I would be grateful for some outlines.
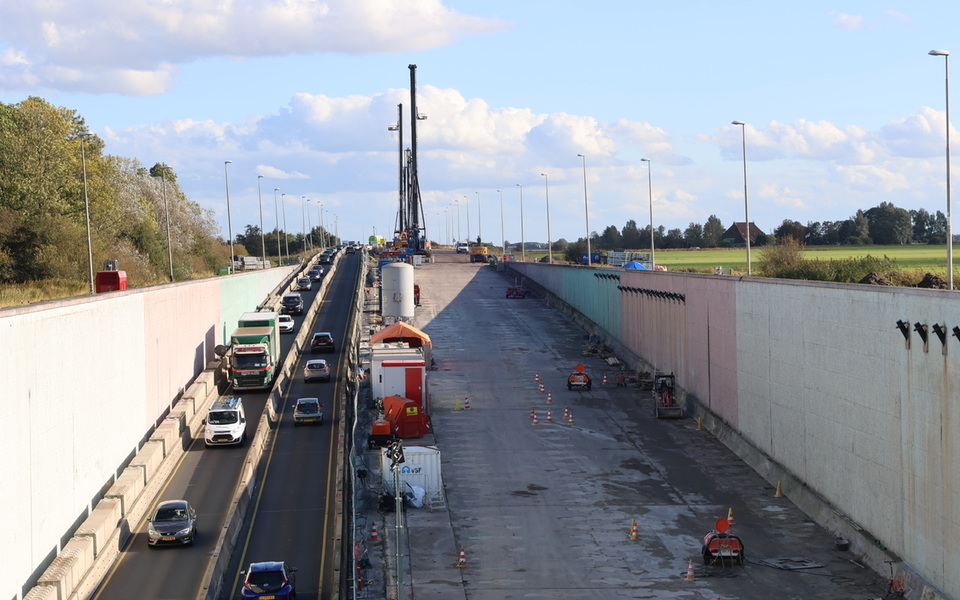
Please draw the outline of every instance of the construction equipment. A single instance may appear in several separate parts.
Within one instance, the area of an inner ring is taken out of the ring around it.
[[[416,111],[416,65],[412,63],[409,67],[410,73],[410,104],[411,146],[405,152],[403,147],[402,104],[398,104],[398,119],[396,124],[387,128],[392,131],[397,131],[399,135],[399,206],[391,254],[397,255],[405,260],[412,255],[431,256],[431,250],[426,235],[426,220],[424,216],[420,192],[417,157],[417,122],[427,118]]]
[[[570,391],[576,390],[581,391],[583,390],[590,391],[592,387],[592,382],[590,376],[586,373],[584,365],[581,363],[576,366],[576,370],[568,376],[567,387]]]
[[[508,287],[506,291],[506,299],[515,298],[526,298],[529,293],[527,289],[521,284],[519,278],[515,280],[514,284]]]
[[[656,418],[680,418],[684,416],[683,406],[677,400],[675,392],[675,377],[674,373],[666,374],[657,372],[655,376],[652,392]]]
[[[469,247],[470,263],[488,263],[488,247],[481,244],[471,244]]]
[[[744,547],[739,537],[730,532],[730,525],[727,519],[721,518],[716,521],[714,530],[706,534],[703,540],[702,549],[703,561],[705,565],[728,561],[742,565],[744,561]]]

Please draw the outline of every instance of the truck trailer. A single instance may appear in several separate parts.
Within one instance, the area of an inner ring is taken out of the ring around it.
[[[230,364],[230,377],[231,385],[234,390],[270,389],[275,377],[279,360],[279,336],[278,315],[274,312],[249,312],[242,315],[237,328],[231,336],[230,342],[232,353]]]

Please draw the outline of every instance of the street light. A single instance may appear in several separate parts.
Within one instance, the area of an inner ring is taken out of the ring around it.
[[[520,190],[520,215],[521,237],[521,261],[525,263],[525,243],[524,230],[523,207],[523,203],[522,184],[518,183],[517,186]]]
[[[655,268],[655,248],[654,225],[653,216],[652,193],[652,164],[649,158],[641,158],[641,162],[646,162],[648,167],[648,190],[649,204],[650,226],[651,263],[651,269]]]
[[[550,224],[549,190],[548,180],[548,176],[545,172],[540,174],[545,178],[545,186],[546,208],[547,222],[548,244],[548,259],[550,264],[553,264],[552,253],[552,242]]]
[[[482,217],[480,199],[480,194],[478,190],[475,193],[477,197],[478,205],[478,240],[482,241]]]
[[[89,281],[89,287],[91,295],[95,293],[94,282],[94,276],[92,254],[92,246],[89,205],[87,179],[87,175],[85,163],[85,146],[84,141],[86,137],[92,135],[90,132],[81,132],[77,135],[80,137],[83,183],[84,190],[85,212],[86,229],[88,253]]]
[[[461,236],[460,221],[460,208],[459,199],[454,199],[457,207],[457,234],[458,242],[462,242],[464,240]]]
[[[227,165],[231,164],[232,160],[226,160],[224,163],[227,208],[228,214],[228,231],[230,247],[230,261],[228,271],[228,273],[232,274],[234,270],[234,243],[232,231],[232,225],[229,190],[229,182]]]
[[[165,172],[171,168],[164,164],[161,164],[160,168],[161,172],[162,188],[162,194],[164,207],[166,228],[166,232],[168,251],[169,274],[170,282],[174,282],[174,272],[172,260],[172,248],[170,228],[170,219],[165,186]]]
[[[734,120],[731,124],[742,127],[742,136],[744,185],[745,223],[746,234],[747,272],[748,276],[752,274],[751,263],[751,232],[749,216],[749,208],[747,194],[747,165],[745,139],[745,122]]]
[[[943,56],[945,61],[946,118],[946,188],[947,210],[946,214],[947,238],[947,278],[948,290],[953,290],[953,242],[951,208],[951,188],[950,165],[950,139],[949,135],[950,129],[949,102],[949,74],[948,61],[949,51],[943,50],[931,50],[928,54],[934,56]]]
[[[258,175],[258,198],[260,218],[261,246],[262,244],[261,265],[261,269],[263,269],[266,262],[265,257],[265,243],[263,219],[262,200],[262,193],[261,184],[263,177],[262,175]]]
[[[502,255],[506,254],[505,240],[504,231],[504,221],[503,204],[503,200],[502,191],[498,189],[497,191],[500,195],[500,209],[501,223],[502,251]]]
[[[285,193],[281,193],[281,208],[283,216],[284,232],[284,242],[285,246],[286,262],[289,264],[290,259],[289,254],[289,238],[285,214]]]
[[[280,243],[280,238],[279,221],[280,217],[278,204],[277,199],[277,193],[280,188],[274,188],[275,204],[276,232],[277,239],[278,259],[278,264],[282,259],[282,253]]]
[[[308,215],[306,209],[306,204],[307,200],[305,196],[301,196],[302,220],[302,225],[304,244],[305,254],[310,251],[310,244],[312,244],[312,239],[308,242],[308,234],[307,223]]]
[[[465,202],[465,208],[467,228],[467,240],[469,244],[471,238],[470,227],[469,212],[469,201],[468,196],[464,195],[463,197]]]
[[[582,157],[583,169],[584,193],[585,214],[586,232],[587,260],[587,266],[591,266],[592,262],[590,242],[589,213],[588,207],[587,184],[585,161],[585,154],[578,154],[578,157]]]

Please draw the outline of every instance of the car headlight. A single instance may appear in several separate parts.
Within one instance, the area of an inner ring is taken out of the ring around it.
[[[175,534],[178,536],[185,536],[190,534],[192,530],[192,528],[191,527],[187,527],[180,530]]]
[[[150,536],[156,537],[161,536],[159,532],[153,528],[149,528],[148,532]]]

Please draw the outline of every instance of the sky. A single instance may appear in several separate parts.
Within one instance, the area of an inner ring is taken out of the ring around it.
[[[843,220],[886,201],[908,210],[947,211],[946,114],[948,58],[927,55],[931,49],[960,50],[960,1],[857,0],[758,1],[532,0],[85,0],[81,2],[3,2],[0,7],[0,102],[11,104],[35,95],[78,113],[110,154],[171,165],[186,196],[214,213],[225,238],[251,224],[297,232],[321,221],[345,240],[364,239],[373,233],[391,238],[397,222],[399,137],[389,129],[403,104],[404,146],[410,143],[410,68],[417,65],[418,167],[427,236],[442,242],[481,236],[489,242],[571,240],[634,220],[642,228],[649,225],[682,230],[715,214],[726,227],[746,217],[769,234],[786,219],[802,222]]]

